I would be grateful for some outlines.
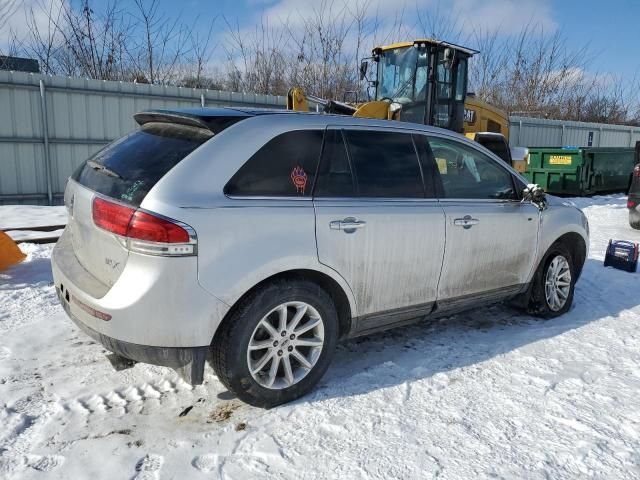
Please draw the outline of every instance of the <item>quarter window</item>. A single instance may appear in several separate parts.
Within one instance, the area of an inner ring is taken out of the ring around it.
[[[486,155],[458,142],[433,137],[428,140],[442,183],[444,198],[479,199],[517,199],[511,174]]]
[[[420,168],[411,135],[402,133],[358,130],[344,130],[352,167],[355,173],[358,195],[365,197],[395,197],[424,198],[425,195]]]
[[[289,197],[305,197],[311,195],[321,148],[323,132],[319,130],[298,130],[289,132],[276,136],[257,151],[238,171],[227,184],[224,190],[226,194],[234,196],[266,196]]]

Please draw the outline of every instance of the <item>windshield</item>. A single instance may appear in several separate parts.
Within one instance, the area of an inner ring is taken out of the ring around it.
[[[381,54],[378,66],[378,84],[376,100],[387,98],[399,103],[407,103],[426,99],[427,74],[428,66],[426,50],[419,50],[413,47],[404,47],[386,51]]]

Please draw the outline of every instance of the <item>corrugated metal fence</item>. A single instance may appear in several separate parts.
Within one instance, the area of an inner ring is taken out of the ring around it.
[[[636,141],[640,141],[640,127],[633,127],[617,125],[531,118],[511,116],[510,121],[510,127],[509,138],[511,146],[532,147],[554,147],[565,146],[588,147],[633,147]]]
[[[81,162],[102,146],[135,128],[133,114],[144,109],[203,106],[239,106],[284,108],[285,97],[117,82],[0,71],[0,203],[60,203],[66,179]],[[640,128],[539,119],[513,116],[510,123],[510,143],[514,146],[633,146],[640,137]]]
[[[0,71],[0,203],[60,203],[66,179],[82,161],[105,144],[136,128],[133,113],[146,109],[159,108],[209,106],[237,106],[285,108],[285,97],[206,90],[39,75],[17,72]]]

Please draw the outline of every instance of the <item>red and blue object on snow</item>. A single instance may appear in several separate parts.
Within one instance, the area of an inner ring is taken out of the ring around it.
[[[607,249],[604,261],[604,267],[611,266],[618,269],[630,272],[636,272],[639,252],[639,245],[636,243],[619,240],[610,240]]]

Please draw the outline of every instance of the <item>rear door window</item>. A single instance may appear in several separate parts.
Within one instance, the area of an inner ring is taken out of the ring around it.
[[[414,145],[410,134],[393,132],[358,130],[345,130],[344,134],[347,142],[351,166],[354,170],[357,188],[357,194],[362,197],[417,198],[424,198],[425,194],[420,166]]]
[[[232,196],[264,196],[287,197],[305,197],[310,196],[313,187],[321,149],[323,134],[323,130],[296,130],[276,136],[259,149],[235,174],[224,188],[225,194]]]
[[[155,184],[184,158],[213,136],[211,131],[195,127],[175,124],[154,122],[145,124],[138,130],[106,146],[91,157],[74,172],[72,178],[88,188],[106,196],[119,200],[137,207]]]

